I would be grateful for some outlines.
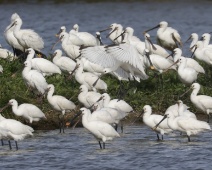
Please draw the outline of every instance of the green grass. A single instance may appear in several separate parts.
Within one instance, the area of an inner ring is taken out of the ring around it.
[[[197,110],[190,101],[190,92],[181,98],[178,97],[185,92],[189,87],[184,86],[179,80],[177,76],[177,72],[173,71],[169,71],[163,74],[163,79],[164,83],[162,89],[162,86],[158,81],[157,77],[142,81],[140,83],[136,82],[123,82],[124,87],[129,90],[124,96],[124,100],[128,102],[135,110],[136,112],[140,112],[145,104],[147,104],[153,107],[153,112],[156,113],[163,114],[167,108],[171,105],[175,104],[178,99],[180,99],[191,108],[190,111],[196,112]],[[55,114],[52,114],[52,109],[48,103],[47,99],[44,99],[43,103],[39,103],[35,95],[30,92],[25,85],[21,75],[24,65],[19,60],[11,61],[0,59],[0,63],[4,69],[3,74],[0,74],[0,108],[7,104],[9,100],[13,98],[17,100],[19,104],[26,103],[31,103],[36,105],[45,113],[51,113],[50,116]],[[77,83],[73,76],[72,80],[67,80],[67,79],[64,73],[61,75],[52,76],[46,78],[47,82],[55,85],[55,94],[64,96],[72,101],[77,105],[79,104],[77,97],[79,92],[79,88],[80,84]],[[111,98],[117,98],[117,94],[119,90],[119,81],[115,78],[110,75],[106,75],[101,79],[105,80],[108,85],[108,92],[111,96]],[[202,85],[200,93],[212,96],[212,91],[211,86],[212,84],[211,75],[198,75],[198,82]],[[11,107],[10,107],[3,111],[2,115],[8,118],[22,119],[15,116],[12,112]],[[208,66],[201,63],[203,66],[209,70]],[[150,70],[148,74],[153,75],[153,74]]]

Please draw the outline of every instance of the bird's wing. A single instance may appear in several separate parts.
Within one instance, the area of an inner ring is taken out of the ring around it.
[[[82,57],[83,57],[89,60],[89,61],[102,66],[105,68],[113,67],[118,61],[112,56],[108,54],[105,50],[104,46],[97,46],[93,47],[89,47],[81,50],[81,53]]]
[[[36,118],[43,117],[45,116],[43,112],[36,106],[32,104],[24,103],[25,104],[21,104],[19,107],[19,109],[26,113],[30,116],[35,118],[38,117]]]
[[[120,44],[116,46],[109,46],[106,50],[107,52],[118,60],[124,63],[127,63],[131,65],[136,68],[143,70],[143,64],[140,59],[139,54],[135,47],[132,45],[128,44],[124,43],[126,44]]]
[[[56,73],[60,70],[59,67],[50,61],[46,59],[42,58],[33,58],[32,60],[33,68],[40,71],[46,73],[50,73],[48,72],[52,73],[56,72]]]
[[[212,48],[206,48],[204,51],[204,56],[207,57],[211,64],[212,64]]]
[[[22,34],[22,37],[21,37],[27,46],[32,48],[35,49],[40,49],[44,48],[44,43],[42,38],[35,32],[33,31],[35,30],[25,29],[24,30],[20,30]]]
[[[68,40],[67,45],[72,44],[77,45],[75,46],[80,46],[84,44],[83,40],[81,38],[74,34],[70,33],[69,36],[69,42]]]
[[[212,109],[212,97],[208,96],[199,95],[198,98],[200,99],[198,100],[200,104],[204,107],[206,106],[207,108]]]
[[[101,134],[107,137],[118,137],[120,136],[110,124],[104,122],[98,121],[96,121],[96,129],[98,129]]]
[[[34,83],[34,87],[36,87],[38,91],[42,93],[42,95],[47,88],[47,84],[48,85],[46,81],[46,80],[41,73],[36,70],[31,70],[30,81],[33,85]]]

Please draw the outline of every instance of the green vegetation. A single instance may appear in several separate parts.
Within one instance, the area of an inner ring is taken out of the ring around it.
[[[147,80],[139,82],[123,82],[124,88],[128,89],[127,93],[123,96],[124,100],[128,102],[135,110],[138,114],[142,110],[143,106],[147,104],[153,107],[153,113],[163,114],[166,109],[171,105],[175,104],[181,94],[182,94],[190,87],[185,87],[179,80],[175,71],[171,70],[163,74],[163,88],[161,83],[158,82],[158,76],[154,76],[154,72],[149,69],[148,73],[151,77]],[[26,85],[25,85],[21,75],[24,65],[19,60],[11,61],[0,59],[0,63],[4,69],[3,74],[0,74],[0,108],[7,104],[9,100],[13,98],[17,100],[19,104],[26,103],[31,103],[36,105],[47,115],[47,120],[41,121],[40,126],[39,123],[35,122],[34,128],[42,129],[57,128],[57,123],[58,119],[57,115],[54,110],[50,106],[46,98],[40,103],[35,95],[27,89]],[[75,80],[73,76],[72,80],[67,80],[67,75],[63,73],[62,75],[54,75],[46,78],[48,83],[55,85],[55,94],[64,96],[72,101],[80,108],[80,105],[77,98],[79,91],[79,84]],[[108,84],[108,92],[111,96],[111,98],[116,98],[119,90],[119,81],[115,78],[110,75],[106,75],[101,78]],[[212,96],[211,81],[211,75],[198,75],[198,82],[202,85],[200,93]],[[191,111],[195,112],[197,111],[190,101],[190,93],[188,93],[181,98],[180,98],[183,102],[189,106]],[[2,115],[8,118],[14,118],[23,121],[23,119],[14,115],[12,112],[11,107],[10,107],[3,111]],[[66,115],[67,121],[75,113],[71,113]],[[131,113],[128,117],[128,119],[133,118],[135,114]],[[209,66],[205,65],[204,64],[204,68],[207,68],[206,71],[209,70]],[[208,116],[202,115],[206,118]]]

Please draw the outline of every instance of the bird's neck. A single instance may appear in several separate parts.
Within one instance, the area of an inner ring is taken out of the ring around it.
[[[193,96],[197,96],[197,95],[199,91],[199,89],[194,89],[191,94],[191,98]]]
[[[13,103],[12,110],[15,115],[20,116],[22,115],[21,112],[18,112],[18,104],[16,102],[14,105]]]
[[[25,60],[30,61],[34,58],[34,54],[28,54],[27,57],[28,58]]]
[[[54,90],[49,90],[47,97],[48,100],[51,100],[52,96],[53,96]]]
[[[25,67],[22,72],[23,77],[24,76],[28,74],[27,73],[31,70],[31,67]]]
[[[107,107],[110,101],[110,98],[107,98],[103,100],[104,106],[105,107]]]
[[[178,108],[178,114],[179,116],[183,113],[184,109],[182,105],[179,105]]]
[[[82,118],[82,123],[85,128],[88,124],[90,115],[92,114],[89,113],[87,113],[83,115]]]

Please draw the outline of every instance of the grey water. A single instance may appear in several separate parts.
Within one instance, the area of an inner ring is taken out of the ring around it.
[[[187,137],[178,133],[174,133],[169,135],[164,136],[164,141],[157,141],[156,133],[144,125],[138,125],[134,126],[125,126],[123,135],[120,133],[121,137],[108,142],[105,150],[101,150],[95,138],[84,128],[66,129],[66,134],[59,134],[59,130],[47,131],[37,131],[34,136],[23,141],[19,142],[19,150],[15,152],[15,147],[13,142],[14,149],[10,152],[7,145],[0,147],[0,165],[1,169],[5,169],[10,168],[26,170],[51,169],[87,169],[91,170],[100,169],[126,169],[130,170],[145,169],[159,170],[167,169],[171,170],[186,169],[211,169],[212,162],[212,149],[211,140],[212,142],[211,132],[207,132],[191,137],[191,142],[187,142]]]
[[[176,133],[164,137],[164,141],[157,142],[155,132],[142,124],[137,126],[125,126],[124,132],[121,137],[107,143],[105,150],[100,150],[97,142],[91,134],[84,128],[66,129],[66,134],[58,134],[59,130],[47,131],[35,131],[34,136],[19,142],[19,150],[15,152],[15,147],[11,152],[7,145],[0,147],[0,169],[20,169],[24,170],[55,169],[125,169],[129,170],[142,169],[149,169],[153,170],[162,169],[211,169],[212,163],[212,137],[211,132],[200,133],[199,135],[191,137],[192,142],[188,143],[187,138]],[[45,43],[44,54],[52,53],[51,48],[53,44],[57,41],[55,35],[63,25],[69,30],[76,22],[80,27],[80,31],[86,31],[95,34],[95,32],[105,28],[111,24],[116,22],[121,24],[125,27],[129,26],[133,27],[135,31],[135,35],[144,40],[142,32],[149,28],[156,26],[161,20],[168,21],[170,25],[178,30],[182,37],[183,42],[189,37],[191,33],[196,32],[200,37],[203,33],[212,31],[212,1],[197,1],[193,0],[187,1],[177,1],[159,0],[157,1],[138,1],[86,3],[85,1],[76,1],[72,3],[55,3],[51,1],[43,2],[30,1],[8,4],[4,3],[0,4],[0,42],[4,48],[12,49],[7,44],[4,38],[3,33],[7,25],[9,25],[11,16],[15,11],[20,15],[23,20],[23,28],[29,28],[34,30],[41,35]],[[189,56],[191,54],[188,48],[190,44],[185,44],[183,48],[183,53]],[[102,37],[104,43],[108,44],[111,42],[105,38],[106,34],[105,32]],[[149,33],[155,42],[156,30]],[[61,48],[59,43],[54,49]]]

